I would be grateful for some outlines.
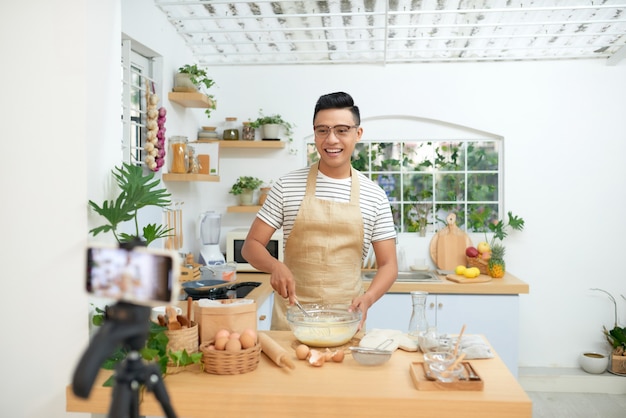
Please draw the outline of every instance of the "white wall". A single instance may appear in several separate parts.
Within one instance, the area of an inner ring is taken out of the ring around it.
[[[621,258],[620,240],[626,228],[620,217],[626,179],[623,157],[626,145],[625,130],[626,62],[611,68],[598,61],[565,62],[531,63],[328,66],[216,67],[209,70],[219,85],[215,92],[219,107],[211,121],[220,122],[226,117],[255,118],[259,110],[278,112],[297,125],[295,140],[308,136],[314,102],[320,94],[342,89],[353,94],[365,117],[406,114],[449,121],[502,135],[506,145],[506,208],[526,218],[526,230],[507,239],[509,270],[531,284],[531,293],[521,297],[521,366],[575,366],[579,350],[604,346],[600,326],[613,324],[612,307],[604,297],[588,290],[598,286],[616,294],[625,292],[619,266]],[[5,237],[0,278],[4,288],[0,310],[6,320],[2,347],[3,375],[11,389],[0,394],[0,410],[5,417],[77,417],[85,414],[65,414],[65,387],[70,381],[75,366],[87,343],[87,298],[83,292],[84,248],[88,236],[87,200],[105,196],[109,170],[115,162],[117,134],[119,41],[121,30],[165,56],[165,74],[190,60],[177,35],[166,25],[150,0],[108,2],[67,0],[62,10],[46,1],[0,5],[0,47],[5,65],[0,67],[0,79],[7,81],[0,99],[0,140],[3,144],[1,227]],[[294,157],[286,151],[259,152],[259,160],[248,151],[243,158],[231,151],[222,158],[222,183],[171,185],[175,197],[185,198],[189,230],[199,211],[212,207],[222,210],[235,201],[227,192],[237,174],[256,175],[268,180],[304,163],[303,149]],[[168,134],[185,133],[191,137],[201,123],[202,110],[188,111],[163,102],[168,109]],[[248,224],[250,215],[225,215],[224,225]],[[402,236],[401,243],[420,242],[413,237]],[[623,302],[620,311],[622,321],[626,321]]]

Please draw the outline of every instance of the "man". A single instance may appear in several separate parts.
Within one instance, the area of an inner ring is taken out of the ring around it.
[[[315,106],[313,121],[316,148],[320,156],[320,162],[288,174],[278,180],[274,185],[251,227],[242,250],[243,257],[257,269],[271,274],[270,283],[278,296],[274,301],[271,329],[289,330],[285,315],[287,307],[298,300],[302,303],[332,304],[337,303],[350,304],[350,310],[361,310],[363,317],[360,327],[364,325],[368,309],[390,288],[397,276],[397,267],[394,224],[388,199],[382,188],[351,167],[351,156],[363,133],[359,110],[349,93],[338,92],[321,96]],[[375,253],[378,270],[367,291],[363,292],[361,273],[362,262],[371,245]],[[285,240],[284,264],[272,257],[265,248],[272,234],[282,226]]]

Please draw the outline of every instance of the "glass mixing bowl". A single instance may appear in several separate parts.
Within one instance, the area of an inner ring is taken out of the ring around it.
[[[302,307],[307,311],[308,315],[303,312],[296,306],[290,306],[287,311],[286,317],[292,331],[297,340],[306,345],[314,347],[334,347],[342,345],[350,341],[355,334],[362,317],[361,312],[348,312],[349,305],[343,305],[335,304],[331,305],[311,304],[302,304]]]

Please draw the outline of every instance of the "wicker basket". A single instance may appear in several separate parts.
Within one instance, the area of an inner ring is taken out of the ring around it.
[[[476,267],[480,270],[481,274],[488,274],[488,270],[487,267],[488,261],[477,257],[467,257],[466,255],[467,265],[470,267]]]
[[[209,341],[201,344],[199,349],[203,352],[202,359],[204,367],[204,371],[211,374],[226,375],[230,375],[247,373],[256,369],[260,360],[261,346],[258,342],[254,347],[236,352],[223,351],[213,349],[209,350],[208,348],[214,341]]]
[[[169,330],[163,331],[169,340],[167,344],[167,350],[175,352],[186,350],[188,354],[199,352],[199,343],[198,324],[192,321],[192,326],[187,328],[183,328],[179,330]]]

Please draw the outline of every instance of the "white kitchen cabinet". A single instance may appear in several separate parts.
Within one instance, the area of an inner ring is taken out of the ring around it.
[[[260,306],[257,306],[257,329],[259,330],[266,331],[270,330],[272,314],[273,303],[274,297],[273,291]]]
[[[438,333],[458,334],[465,323],[465,334],[483,334],[515,377],[517,377],[519,336],[519,296],[515,294],[500,295],[460,294],[428,294],[426,306],[426,314],[429,325],[437,327]],[[389,293],[382,297],[368,312],[366,329],[395,329],[407,331],[412,310],[412,304],[410,294]]]

